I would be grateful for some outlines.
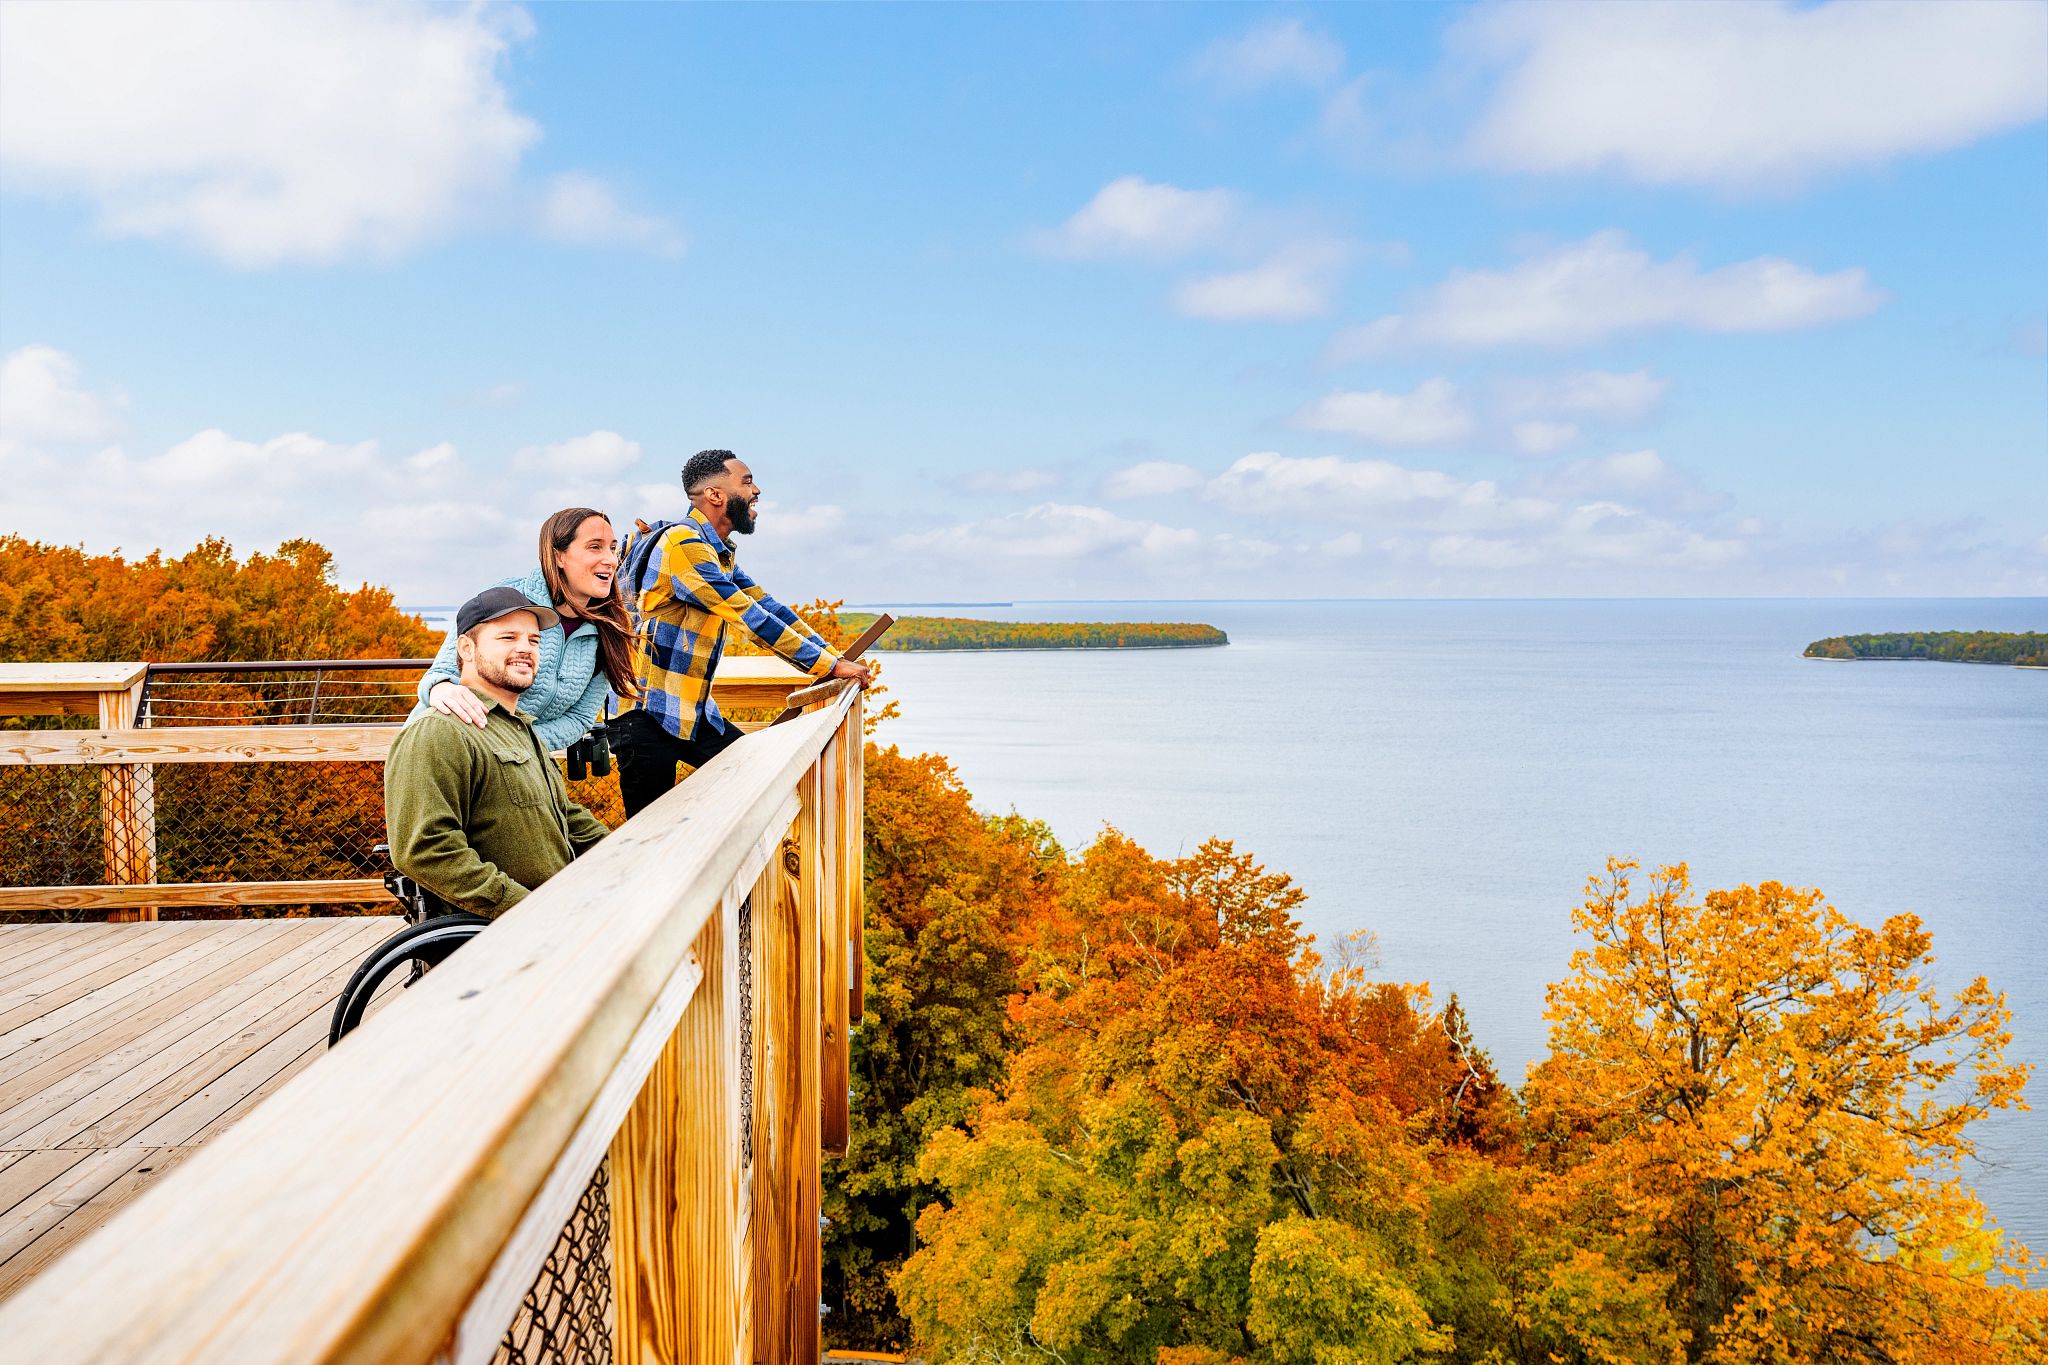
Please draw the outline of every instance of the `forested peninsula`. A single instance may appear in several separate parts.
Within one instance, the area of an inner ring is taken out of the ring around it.
[[[1227,633],[1207,624],[1147,622],[1010,622],[963,618],[910,616],[897,618],[894,627],[876,644],[877,649],[909,652],[1013,650],[1192,648],[1227,645]],[[874,614],[846,612],[839,619],[856,634],[876,620]]]
[[[950,761],[890,743],[890,703],[871,694],[864,774],[864,1009],[851,1039],[851,1145],[820,1165],[827,1345],[978,1365],[1736,1365],[1760,1361],[2026,1365],[2048,1358],[2048,1301],[2037,1259],[2002,1230],[1960,1174],[1985,1118],[2021,1107],[2031,1067],[2007,1056],[2013,1022],[2003,994],[1982,978],[1934,990],[1932,937],[1914,916],[1867,904],[1860,924],[1799,880],[1696,890],[1684,868],[1595,867],[1579,901],[1559,886],[1531,887],[1531,907],[1574,930],[1576,951],[1547,996],[1548,1046],[1520,1084],[1496,1069],[1458,1000],[1379,971],[1369,932],[1318,944],[1303,927],[1304,890],[1222,837],[1161,857],[1110,827],[1076,848],[1027,815],[982,811]],[[180,557],[127,560],[0,535],[0,660],[367,658],[425,654],[437,636],[379,588],[337,588],[326,550],[303,540],[239,560],[217,539]],[[191,826],[236,855],[266,841],[314,856],[337,825],[381,830],[380,772],[356,763],[348,799],[308,786],[318,764],[194,765],[182,810],[157,815],[167,850]],[[43,841],[24,813],[38,770],[0,765],[1,884],[31,884]],[[608,825],[623,821],[615,778],[590,776],[569,789]],[[853,624],[828,601],[797,608],[830,644],[844,648]],[[1450,914],[1444,891],[1425,888],[1395,913]],[[305,862],[287,876],[369,875]]]
[[[1807,645],[1803,656],[1812,658],[1872,660],[1919,660],[2048,667],[2048,633],[2030,632],[1950,631],[1946,632],[1905,632],[1831,637]]]

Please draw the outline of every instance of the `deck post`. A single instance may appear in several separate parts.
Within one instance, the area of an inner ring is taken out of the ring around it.
[[[104,883],[117,886],[146,886],[156,881],[156,853],[153,768],[140,764],[118,764],[103,766],[99,777],[104,854]],[[98,693],[99,720],[103,731],[125,730],[134,726],[144,680],[139,678],[124,690],[111,690]],[[159,917],[156,905],[109,911],[108,922],[154,921]]]
[[[822,966],[821,1019],[821,1148],[824,1155],[842,1158],[846,1152],[850,1135],[848,1001],[848,944],[850,924],[846,893],[849,882],[848,837],[851,825],[847,791],[851,780],[850,738],[844,722],[820,762],[827,793],[821,811],[819,914],[821,937],[818,956]]]
[[[724,906],[703,928],[691,954],[703,975],[699,988],[611,1144],[615,1358],[622,1365],[724,1365],[737,1360],[742,1325],[732,1249],[740,1211],[738,1024],[734,908]]]
[[[755,931],[759,952],[754,997],[760,1043],[756,1071],[752,1240],[754,1348],[751,1359],[764,1365],[816,1365],[821,1353],[820,1321],[821,1259],[819,1240],[820,1185],[818,1104],[819,1050],[818,890],[821,870],[820,805],[825,793],[821,761],[813,765],[797,788],[802,803],[794,839],[785,845],[779,870],[773,863],[763,881],[776,883],[776,894],[756,899]]]

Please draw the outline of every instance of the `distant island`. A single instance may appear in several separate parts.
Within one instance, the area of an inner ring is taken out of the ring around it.
[[[908,616],[899,618],[875,648],[893,651],[946,651],[1191,648],[1223,646],[1229,642],[1226,633],[1211,625],[1190,623],[1124,622],[1010,622],[963,618]],[[875,614],[844,612],[839,619],[850,632],[857,633],[875,621]]]
[[[2007,633],[1983,631],[1909,632],[1829,637],[1806,646],[1804,657],[1832,659],[1885,660],[1921,660],[2048,667],[2048,633]]]

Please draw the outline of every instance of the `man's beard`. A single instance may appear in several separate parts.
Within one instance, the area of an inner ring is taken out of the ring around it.
[[[521,694],[531,686],[535,676],[533,668],[529,666],[526,681],[520,682],[514,680],[507,665],[480,658],[476,661],[477,672],[483,680],[493,686],[515,694]]]
[[[750,501],[735,498],[728,502],[728,512],[733,532],[740,534],[750,534],[755,530],[756,522],[753,505]]]

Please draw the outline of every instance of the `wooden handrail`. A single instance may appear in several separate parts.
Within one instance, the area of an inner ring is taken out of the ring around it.
[[[826,818],[859,787],[860,698],[851,692],[791,723],[749,735],[535,892],[482,935],[0,1305],[0,1341],[26,1361],[396,1362],[485,1358],[503,1326],[482,1312],[494,1285],[518,1284],[514,1251],[540,1262],[533,1213],[588,1176],[571,1162],[610,1150],[615,1189],[653,1184],[669,1213],[615,1227],[613,1247],[630,1258],[648,1237],[676,1239],[645,1262],[613,1267],[624,1311],[679,1315],[684,1337],[671,1359],[726,1359],[755,1333],[808,1320],[810,1339],[775,1335],[770,1358],[816,1360],[818,1086],[844,1088],[845,1074],[819,1074],[820,953],[846,953],[859,918],[857,811]],[[756,1000],[794,1001],[801,1028],[771,1045],[737,1034],[741,902],[756,907],[755,961],[795,973],[756,984]],[[756,1086],[765,1104],[772,1084],[798,1096],[797,1110],[755,1115],[755,1163],[744,1183],[739,1165],[739,1047],[757,1048]],[[801,1272],[775,1285],[748,1280],[747,1264],[788,1244]],[[759,917],[779,877],[800,888],[794,909],[763,931]],[[642,1361],[645,1323],[620,1322],[621,1359]],[[651,1165],[620,1162],[643,1149],[660,1158]],[[775,857],[790,837],[806,851]]]
[[[192,883],[150,883],[135,885],[62,885],[19,887],[0,886],[0,912],[93,911],[120,911],[156,907],[315,905],[355,905],[385,903],[396,914],[396,904],[380,878]]]
[[[109,730],[33,730],[0,732],[0,766],[279,762],[383,761],[402,725],[390,724],[189,726]]]

